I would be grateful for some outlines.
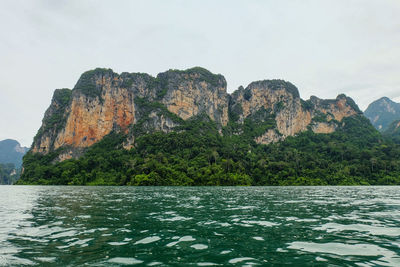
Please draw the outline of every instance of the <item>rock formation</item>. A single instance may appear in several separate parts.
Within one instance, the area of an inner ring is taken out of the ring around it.
[[[361,113],[353,100],[341,94],[334,100],[323,100],[313,96],[307,101],[302,100],[297,89],[293,84],[280,80],[269,80],[253,82],[246,88],[241,87],[229,96],[227,92],[227,85],[223,75],[216,75],[204,69],[197,67],[185,71],[171,70],[159,74],[155,77],[141,73],[126,73],[118,74],[109,69],[97,69],[86,72],[82,75],[73,89],[56,89],[51,103],[45,114],[42,125],[34,139],[31,152],[44,154],[62,149],[57,160],[62,160],[81,155],[84,149],[97,142],[112,131],[122,132],[127,135],[123,146],[128,149],[133,147],[135,139],[138,135],[156,131],[171,132],[186,120],[204,114],[217,124],[220,132],[231,124],[243,125],[250,120],[256,121],[257,125],[262,126],[263,132],[253,138],[258,143],[266,144],[283,140],[289,136],[293,136],[303,131],[309,130],[319,133],[331,133],[339,127],[343,118]]]
[[[400,119],[400,103],[397,103],[386,97],[383,97],[371,103],[365,111],[365,116],[369,119],[376,129],[382,132],[389,128],[392,122]]]
[[[297,88],[291,83],[280,80],[265,80],[267,81],[252,82],[246,89],[240,88],[232,94],[231,109],[239,114],[238,122],[243,123],[245,119],[258,112],[262,108],[271,116],[275,118],[276,125],[275,129],[269,129],[262,135],[254,139],[259,143],[266,144],[282,140],[289,136],[293,136],[300,132],[309,129],[317,133],[332,133],[339,125],[343,118],[361,113],[353,100],[343,95],[339,95],[336,100],[323,100],[313,96],[307,101],[303,101],[300,97]]]
[[[25,154],[28,150],[28,148],[26,147],[22,147],[18,141],[11,139],[8,139],[0,141],[0,163],[6,164],[10,163],[14,164],[16,168],[20,168],[22,164],[22,159]]]

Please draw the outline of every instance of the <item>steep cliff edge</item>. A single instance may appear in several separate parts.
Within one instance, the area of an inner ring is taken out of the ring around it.
[[[302,100],[299,95],[298,89],[291,83],[280,80],[266,80],[251,83],[247,88],[240,88],[232,94],[230,110],[237,115],[234,119],[237,123],[244,124],[247,118],[253,120],[258,124],[272,118],[274,122],[262,135],[254,137],[257,143],[267,144],[282,140],[289,136],[293,136],[303,131],[310,130],[316,133],[332,133],[338,128],[343,118],[353,116],[361,113],[354,101],[344,95],[340,95],[334,100],[323,100],[313,96],[307,101]],[[261,119],[259,115],[264,114]],[[251,119],[255,116],[257,118]]]
[[[246,88],[241,87],[230,96],[227,92],[227,85],[224,76],[214,74],[202,68],[198,67],[186,70],[169,70],[154,77],[141,73],[115,73],[110,69],[97,69],[86,72],[82,75],[73,89],[59,89],[55,91],[50,107],[46,111],[42,125],[34,139],[31,152],[45,154],[59,150],[57,161],[79,157],[90,146],[96,143],[112,132],[119,132],[125,134],[124,147],[128,149],[133,147],[136,137],[144,134],[159,131],[167,133],[182,125],[190,118],[205,115],[215,122],[221,134],[229,134],[229,131],[222,131],[230,124],[236,124],[236,130],[232,134],[242,134],[248,121],[256,124],[259,129],[253,138],[258,143],[267,144],[279,141],[307,130],[317,133],[332,133],[340,126],[343,118],[352,116],[360,113],[359,109],[351,99],[343,95],[338,96],[336,100],[324,100],[314,97],[306,101],[301,99],[298,90],[293,84],[280,80],[269,80],[253,82]]]
[[[216,75],[204,69],[196,67],[188,70],[170,70],[159,74],[155,77],[141,73],[116,73],[108,69],[98,69],[82,74],[74,88],[56,90],[31,149],[24,157],[24,170],[18,184],[126,185],[327,185],[400,184],[400,146],[384,138],[362,114],[352,99],[342,95],[330,100],[320,99],[314,96],[306,101],[301,99],[297,88],[291,83],[281,80],[268,80],[252,82],[245,88],[241,87],[230,95],[226,90],[226,81],[222,75]]]
[[[215,75],[204,69],[198,68],[195,68],[184,71],[170,70],[157,76],[158,80],[165,81],[164,94],[161,101],[167,108],[171,112],[186,120],[192,117],[203,113],[208,115],[211,119],[221,126],[225,126],[228,122],[228,102],[227,85],[225,79],[222,75]]]
[[[222,127],[228,123],[228,99],[226,91],[226,80],[220,75],[215,75],[202,68],[195,68],[184,71],[170,70],[160,74],[155,78],[149,75],[140,73],[126,73],[118,74],[109,69],[97,69],[86,72],[82,75],[73,89],[59,89],[55,91],[50,107],[46,111],[41,127],[34,139],[32,153],[48,153],[63,148],[59,161],[80,155],[84,148],[88,147],[97,142],[112,131],[123,132],[129,135],[126,146],[130,148],[134,139],[133,132],[133,127],[144,129],[144,133],[158,130],[168,132],[178,125],[180,118],[184,120],[203,113],[207,115]]]

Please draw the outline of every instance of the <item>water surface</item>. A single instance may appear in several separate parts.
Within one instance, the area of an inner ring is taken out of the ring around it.
[[[400,266],[400,187],[139,187],[97,187],[33,186],[0,186],[0,266],[18,265],[63,266],[117,266],[130,265],[153,266],[264,266],[285,264],[319,266]]]

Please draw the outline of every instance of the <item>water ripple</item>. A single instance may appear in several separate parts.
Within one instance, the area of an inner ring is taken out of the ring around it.
[[[302,266],[306,263],[312,265],[361,266],[400,266],[400,187],[140,187],[124,187],[0,186],[0,266],[42,265],[73,266],[127,266],[131,265],[150,266],[222,266],[287,265]]]

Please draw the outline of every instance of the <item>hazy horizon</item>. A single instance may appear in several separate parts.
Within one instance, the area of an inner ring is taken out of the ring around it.
[[[396,101],[400,100],[400,77],[399,72],[400,52],[400,1],[349,0],[323,1],[312,0],[304,1],[184,1],[180,0],[166,1],[39,1],[5,0],[0,3],[0,27],[1,31],[0,54],[1,58],[0,103],[2,129],[0,139],[16,139],[24,146],[30,146],[52,97],[55,88],[73,88],[82,72],[99,67],[111,68],[116,72],[145,72],[153,75],[171,69],[185,69],[198,66],[223,75],[227,81],[229,94],[241,85],[246,86],[253,81],[267,79],[283,79],[297,85],[302,99],[308,99],[312,94],[322,98],[334,98],[339,94],[344,93],[353,98],[363,111],[371,101],[386,96]]]

